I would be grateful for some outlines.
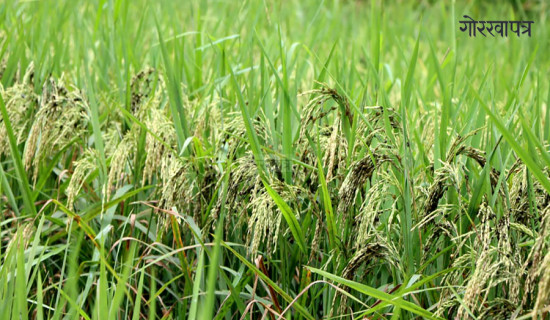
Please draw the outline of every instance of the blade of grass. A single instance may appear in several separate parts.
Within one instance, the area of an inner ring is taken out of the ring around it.
[[[8,181],[4,171],[1,162],[0,165],[0,178],[1,186],[0,190],[2,194],[6,195],[9,204],[16,215],[16,216],[20,216],[20,214],[14,194]],[[3,200],[4,199],[0,199],[0,204]]]
[[[22,159],[19,152],[16,138],[14,134],[5,104],[1,92],[0,95],[0,110],[8,138],[10,147],[11,157],[13,161],[15,167],[17,178],[18,184],[19,184],[25,206],[25,211],[26,211],[33,216],[36,216],[37,212],[34,204],[32,200],[32,195],[26,172],[23,165]]]
[[[201,250],[200,253],[199,258],[196,269],[194,280],[193,293],[189,313],[188,319],[193,320],[197,319],[198,314],[198,310],[200,297],[200,289],[202,281],[202,276],[204,268],[204,250]]]
[[[129,277],[132,270],[132,266],[136,247],[136,242],[132,242],[127,254],[126,262],[123,268],[122,274],[119,279],[116,287],[114,296],[111,301],[109,308],[109,319],[115,319],[119,311],[119,308],[123,300],[126,291],[125,289],[128,284]]]
[[[17,265],[16,274],[17,272],[16,281],[16,291],[17,307],[18,308],[14,309],[17,319],[26,320],[28,319],[28,313],[27,300],[26,298],[27,278],[25,270],[25,265],[24,242],[21,232],[19,228],[17,236]]]
[[[297,220],[295,215],[292,210],[274,189],[272,189],[266,181],[262,180],[264,186],[266,190],[271,197],[274,201],[281,212],[287,223],[302,253],[306,254],[307,252],[304,235],[300,225]]]
[[[141,300],[143,296],[144,275],[144,270],[140,271],[140,276],[136,295],[134,301],[134,306],[133,311],[132,320],[140,320],[141,316],[140,315],[141,304]]]
[[[185,150],[181,150],[185,140],[189,135],[189,130],[182,98],[179,86],[179,82],[176,77],[176,73],[172,67],[169,56],[156,15],[154,17],[162,55],[167,75],[168,92],[170,101],[170,108],[177,137],[178,146],[180,150],[180,153]]]
[[[420,33],[417,38],[407,73],[404,87],[402,93],[403,100],[401,107],[401,118],[403,126],[403,151],[405,154],[403,161],[404,172],[403,191],[403,202],[404,210],[401,211],[401,227],[402,235],[405,246],[405,257],[407,272],[407,276],[411,276],[415,267],[416,254],[415,245],[417,239],[413,237],[412,222],[412,199],[415,196],[411,194],[410,168],[414,167],[412,163],[412,156],[410,155],[408,134],[407,121],[407,114],[406,109],[410,107],[410,102],[412,89],[413,77],[418,57]]]
[[[254,265],[227,244],[226,242],[222,241],[222,245],[240,260],[244,264],[256,274],[260,278],[264,281],[276,291],[285,300],[290,303],[293,302],[294,299],[283,290],[272,280]],[[301,315],[307,319],[312,320],[314,319],[304,307],[298,303],[294,303],[293,306]]]
[[[409,311],[417,315],[430,319],[439,319],[430,312],[412,303],[406,301],[399,297],[353,281],[342,278],[319,269],[307,266],[307,268],[313,272],[338,283],[351,288],[364,294],[393,305],[396,307]]]
[[[507,128],[497,115],[494,114],[479,95],[479,94],[470,83],[470,89],[471,89],[483,108],[504,138],[529,169],[534,175],[541,184],[546,191],[550,193],[550,181],[533,159],[529,153],[523,148],[519,144],[515,138],[514,134]]]

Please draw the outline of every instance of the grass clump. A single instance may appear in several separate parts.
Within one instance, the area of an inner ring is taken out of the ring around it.
[[[427,1],[384,3],[377,1],[244,1],[153,2],[141,1],[6,1],[0,3],[0,311],[3,319],[415,319],[546,319],[550,311],[550,154],[550,83],[545,72],[550,67],[546,3],[536,2],[492,4]],[[458,31],[458,22],[464,14],[490,20],[533,20],[532,37],[474,38]]]

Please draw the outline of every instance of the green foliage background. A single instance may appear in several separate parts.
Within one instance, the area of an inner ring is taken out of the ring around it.
[[[548,4],[542,1],[483,2],[479,1],[227,1],[142,1],[110,0],[78,1],[4,1],[0,2],[0,238],[0,314],[6,319],[227,319],[294,318],[298,319],[535,318],[548,316],[550,291],[550,191],[548,142],[550,138],[550,79]],[[464,14],[479,20],[533,20],[532,36],[470,37],[458,29]]]

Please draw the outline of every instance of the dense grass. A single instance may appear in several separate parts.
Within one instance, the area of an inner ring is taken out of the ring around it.
[[[0,313],[2,319],[286,319],[546,318],[550,309],[550,153],[550,80],[548,4],[534,1],[510,1],[494,5],[478,1],[453,4],[443,1],[400,1],[394,4],[362,1],[114,1],[7,1],[0,2],[0,183]],[[480,20],[534,20],[532,37],[470,38],[458,29],[464,13]]]

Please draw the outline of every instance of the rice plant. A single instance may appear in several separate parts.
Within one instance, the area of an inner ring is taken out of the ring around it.
[[[144,0],[41,1],[4,0],[0,5],[0,319],[543,319],[550,317],[550,150],[549,7],[545,1],[482,2],[412,1],[198,1]],[[472,37],[458,27],[464,14],[481,20],[534,21],[530,36]]]

